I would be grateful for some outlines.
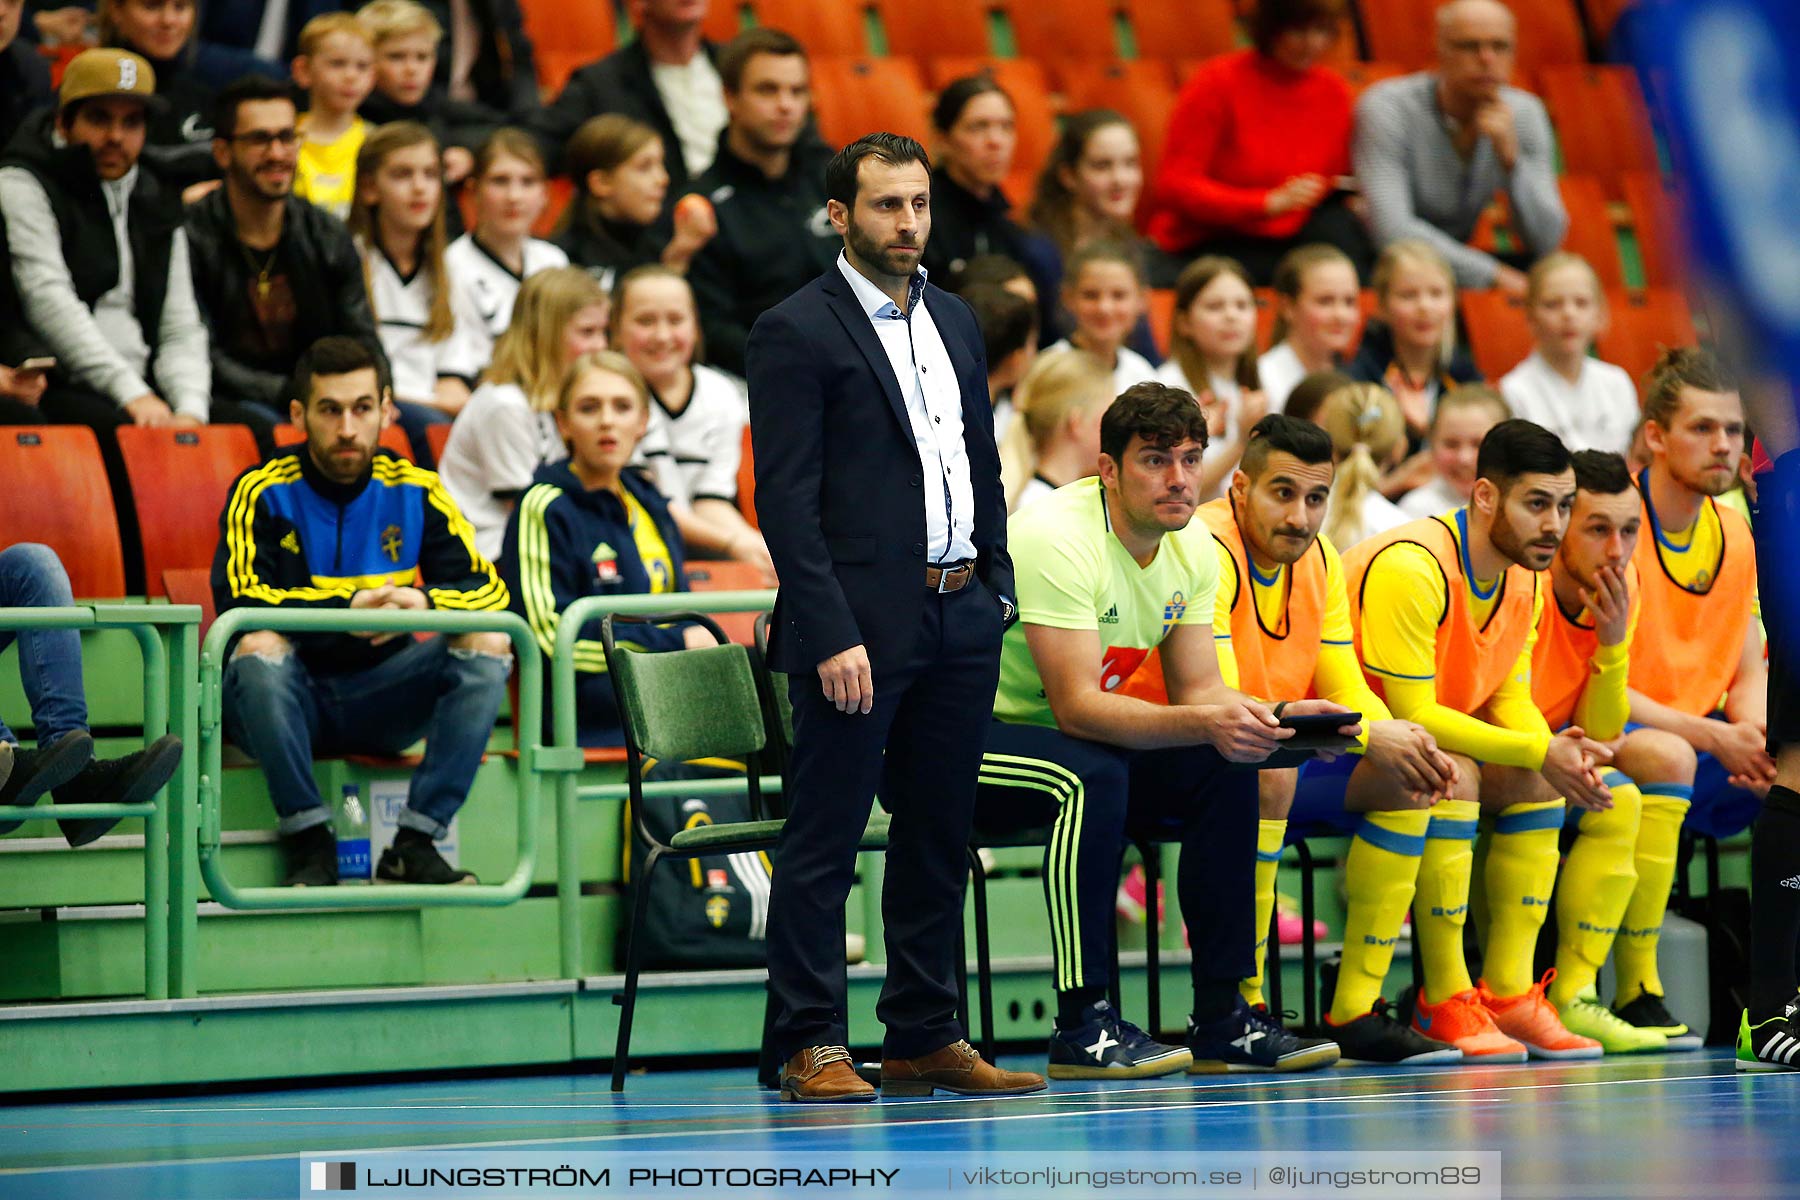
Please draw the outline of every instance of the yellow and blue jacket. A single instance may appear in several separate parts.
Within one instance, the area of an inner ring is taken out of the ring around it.
[[[242,473],[234,484],[220,521],[221,535],[212,570],[211,585],[218,612],[242,606],[348,607],[355,591],[389,584],[421,587],[433,608],[478,611],[506,609],[510,595],[495,566],[476,549],[473,530],[436,474],[378,450],[370,474],[352,485],[333,482],[319,471],[306,447],[298,446]],[[290,634],[305,667],[316,673],[335,674],[366,669],[406,647],[402,638],[377,646],[348,634]]]

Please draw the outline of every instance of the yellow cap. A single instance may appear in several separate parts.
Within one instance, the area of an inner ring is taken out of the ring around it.
[[[148,105],[157,104],[155,71],[145,59],[132,52],[113,48],[96,48],[84,51],[73,58],[66,67],[58,94],[59,110],[77,101],[106,96],[123,96],[141,99]]]

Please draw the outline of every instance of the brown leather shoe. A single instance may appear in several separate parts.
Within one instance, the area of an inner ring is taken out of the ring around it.
[[[1032,1073],[1003,1070],[985,1062],[968,1042],[959,1040],[931,1054],[912,1059],[884,1059],[881,1068],[881,1090],[886,1097],[930,1096],[936,1088],[963,1095],[1013,1095],[1035,1092],[1047,1088],[1045,1077]]]
[[[796,1053],[781,1070],[780,1095],[784,1101],[816,1103],[870,1102],[877,1098],[876,1090],[856,1074],[848,1050],[840,1046],[818,1046],[804,1049]]]

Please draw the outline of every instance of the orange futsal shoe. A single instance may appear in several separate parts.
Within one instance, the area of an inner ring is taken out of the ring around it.
[[[1435,1005],[1429,1004],[1422,988],[1415,998],[1412,1028],[1422,1035],[1462,1049],[1464,1064],[1503,1063],[1524,1063],[1528,1058],[1527,1047],[1501,1031],[1473,988],[1452,995]]]
[[[1564,1025],[1546,994],[1547,987],[1557,973],[1551,967],[1538,982],[1521,995],[1504,999],[1494,996],[1483,980],[1476,985],[1481,1004],[1491,1015],[1498,1029],[1525,1046],[1531,1057],[1550,1060],[1576,1060],[1598,1058],[1604,1054],[1602,1044],[1597,1040],[1570,1032]]]

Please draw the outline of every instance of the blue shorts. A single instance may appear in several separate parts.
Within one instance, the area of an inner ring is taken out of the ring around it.
[[[1314,758],[1301,765],[1293,804],[1289,817],[1289,827],[1299,835],[1328,835],[1332,833],[1353,834],[1361,822],[1361,814],[1349,812],[1345,806],[1348,780],[1363,756],[1345,754],[1328,763]]]

